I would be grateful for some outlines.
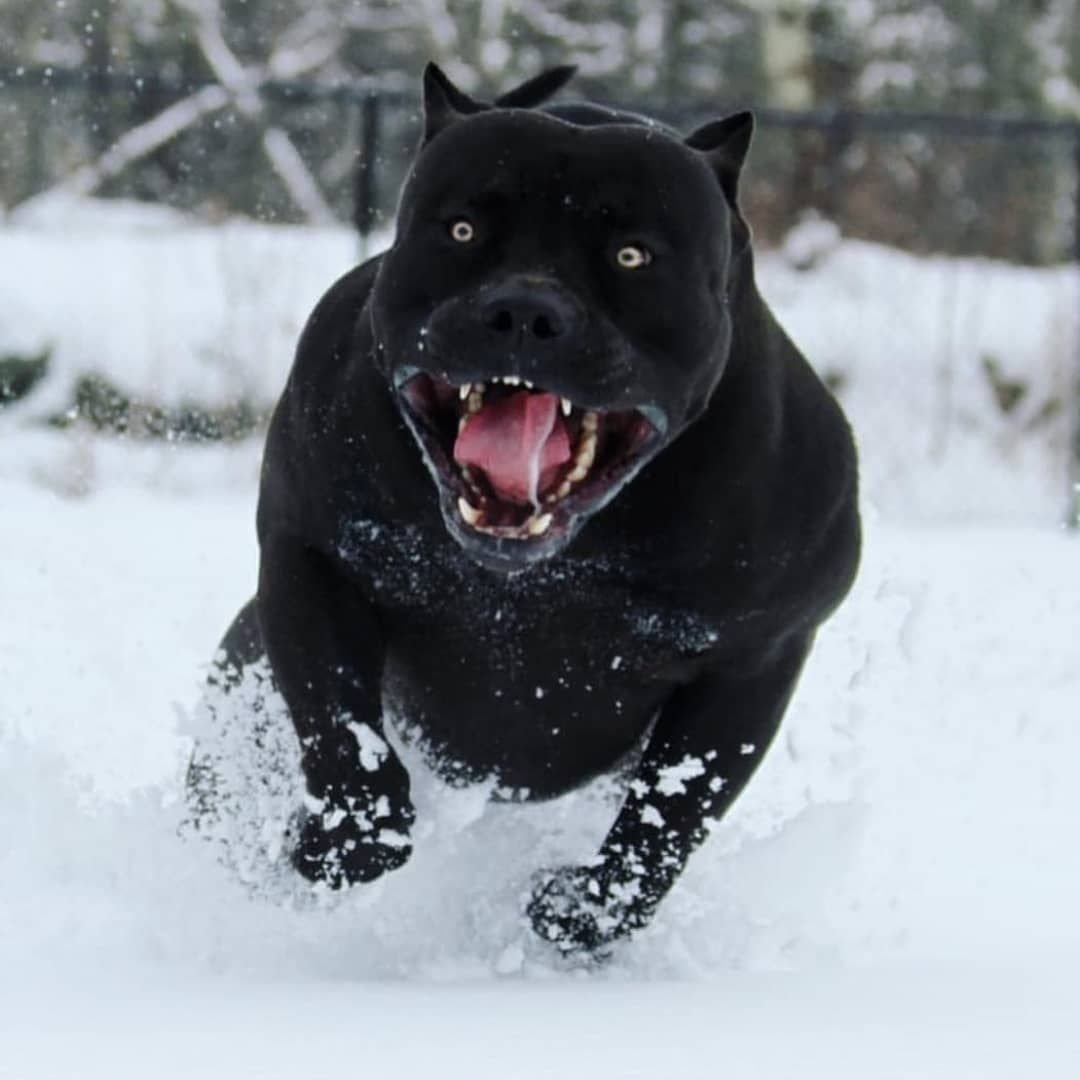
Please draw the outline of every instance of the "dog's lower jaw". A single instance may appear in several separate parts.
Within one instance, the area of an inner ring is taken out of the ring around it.
[[[442,515],[447,532],[469,558],[484,569],[504,576],[522,572],[533,566],[558,556],[574,539],[583,521],[574,519],[557,527],[549,526],[541,536],[525,538],[491,536],[475,529],[464,520],[459,509],[444,496],[441,501]]]

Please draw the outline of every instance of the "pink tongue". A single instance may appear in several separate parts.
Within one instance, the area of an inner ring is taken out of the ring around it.
[[[519,391],[499,401],[486,405],[468,418],[455,443],[454,458],[461,465],[479,468],[500,498],[517,503],[535,503],[539,496],[552,481],[559,467],[571,458],[570,438],[559,408],[559,398],[553,394]]]

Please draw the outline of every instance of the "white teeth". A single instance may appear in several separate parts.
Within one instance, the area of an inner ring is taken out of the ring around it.
[[[467,413],[472,414],[479,412],[482,406],[483,399],[483,395],[486,389],[484,383],[477,383],[472,385],[466,401],[466,407]]]
[[[502,381],[507,385],[516,386],[520,385],[521,381],[520,377],[515,375],[511,375],[502,377]]]
[[[464,497],[459,497],[457,506],[462,517],[470,526],[476,526],[482,516],[481,512],[470,504]]]
[[[521,381],[526,388],[533,389],[535,384],[529,380],[525,379]]]
[[[545,497],[545,502],[550,505],[553,504],[566,497],[570,492],[572,488],[572,482],[568,479],[564,479],[557,490]]]
[[[521,539],[528,537],[538,537],[547,532],[553,521],[553,515],[549,513],[535,515],[529,518],[524,524],[516,526],[500,526],[486,525],[482,523],[483,513],[471,505],[463,496],[458,499],[458,509],[463,519],[472,527],[478,531],[491,536]]]
[[[468,397],[472,389],[471,384],[467,383],[460,386],[459,391],[459,398],[463,401]]]
[[[578,443],[574,452],[572,467],[556,490],[545,497],[545,503],[551,506],[569,495],[574,485],[584,480],[595,462],[597,446],[599,418],[596,412],[589,411],[585,413],[582,419],[582,428]],[[566,399],[562,399],[565,413]]]
[[[596,447],[597,440],[595,433],[590,433],[585,435],[581,440],[578,448],[575,454],[575,464],[582,465],[587,468],[591,467],[595,459]]]
[[[563,397],[561,400],[561,410],[565,418],[566,417],[570,417],[573,407],[571,401],[567,398]]]
[[[585,429],[583,424],[583,429],[587,432],[582,436],[574,455],[574,466],[565,478],[567,482],[576,483],[584,479],[595,460],[597,439],[595,428],[591,430]]]

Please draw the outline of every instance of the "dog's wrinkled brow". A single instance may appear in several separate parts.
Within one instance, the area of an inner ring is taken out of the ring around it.
[[[561,216],[600,222],[614,229],[628,229],[640,226],[649,213],[640,196],[592,190],[581,184],[567,185],[554,176],[548,183],[540,186],[505,185],[496,181],[469,192],[450,191],[443,201],[456,202],[482,213],[501,213],[519,207],[534,207],[538,204],[545,204]]]

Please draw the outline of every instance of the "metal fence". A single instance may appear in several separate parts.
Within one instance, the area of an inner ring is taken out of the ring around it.
[[[781,234],[802,209],[815,208],[839,222],[847,233],[921,252],[986,255],[1027,263],[1080,262],[1080,121],[1037,117],[874,112],[822,109],[797,112],[739,102],[687,104],[676,112],[655,109],[646,102],[621,102],[622,107],[656,115],[683,130],[734,108],[753,107],[759,132],[748,176],[749,212],[765,242]],[[255,88],[263,109],[244,115],[223,90],[190,124],[101,183],[102,193],[140,196],[190,208],[216,208],[279,221],[297,220],[298,212],[263,159],[259,137],[270,126],[285,130],[314,174],[334,212],[366,235],[388,219],[419,129],[418,103],[414,95],[363,80],[335,85],[303,80],[267,80]],[[0,200],[10,206],[51,185],[94,156],[104,157],[124,134],[182,102],[218,88],[213,82],[175,79],[161,75],[62,68],[22,68],[0,73]]]
[[[375,81],[333,85],[313,81],[269,80],[253,88],[260,107],[239,109],[236,99],[215,83],[173,79],[161,74],[30,68],[0,72],[0,203],[10,206],[81,175],[84,190],[163,202],[212,217],[238,213],[269,221],[302,221],[307,213],[265,158],[267,130],[284,132],[317,186],[320,202],[336,220],[349,222],[365,237],[388,225],[420,128],[417,96]],[[844,235],[920,254],[982,256],[1029,265],[1080,264],[1080,122],[1048,118],[837,111],[822,109],[803,112],[757,107],[758,134],[743,188],[747,212],[762,247],[779,243],[793,224],[812,211],[836,223]],[[620,105],[656,115],[683,130],[750,102],[688,104],[677,113],[651,108],[646,101]],[[1074,382],[1065,409],[1072,418],[1069,521],[1080,526],[1080,394]],[[1073,375],[1080,375],[1080,343],[1074,342]],[[182,125],[184,105],[200,111]],[[175,122],[171,135],[161,118],[171,113]]]

